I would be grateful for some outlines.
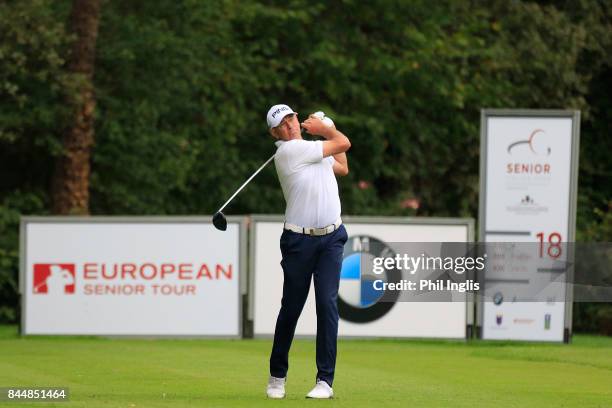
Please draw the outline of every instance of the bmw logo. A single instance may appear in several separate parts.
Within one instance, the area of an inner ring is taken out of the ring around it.
[[[395,252],[382,241],[373,237],[364,235],[349,237],[345,245],[340,280],[338,303],[339,314],[342,319],[356,323],[366,323],[379,319],[390,311],[399,297],[398,291],[379,291],[374,289],[374,280],[382,280],[388,282],[401,282],[401,271],[397,269],[386,270],[386,273],[380,275],[374,274],[368,266],[372,264],[372,260],[376,257],[395,257]]]

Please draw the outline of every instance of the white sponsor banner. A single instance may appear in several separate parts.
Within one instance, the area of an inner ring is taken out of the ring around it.
[[[226,232],[217,231],[208,220],[162,218],[149,220],[133,218],[119,221],[113,217],[65,218],[45,218],[29,217],[22,220],[22,259],[21,284],[23,307],[22,333],[27,334],[141,335],[240,336],[241,330],[239,282],[241,267],[241,223],[229,220]]]
[[[542,261],[566,262],[568,254],[560,250],[562,243],[574,241],[577,166],[578,126],[579,116],[577,112],[500,111],[483,111],[481,175],[480,241],[533,243],[534,250],[540,248],[537,255],[521,254],[525,260],[521,265],[520,256],[512,253],[513,262],[505,267],[509,259],[490,260],[485,277],[486,293],[495,292],[497,302],[485,301],[482,305],[482,337],[486,339],[501,339],[563,341],[566,324],[566,289],[563,283],[555,287],[555,291],[546,302],[515,302],[516,294],[528,292],[520,285],[536,285],[543,281],[559,280],[558,272],[546,272],[536,266]]]
[[[381,315],[367,317],[365,322],[350,321],[369,308],[350,307],[340,308],[339,336],[374,337],[397,337],[466,338],[467,312],[471,305],[464,294],[461,299],[451,302],[398,302]],[[254,336],[273,336],[282,296],[283,272],[280,263],[282,258],[279,243],[283,228],[282,217],[254,217],[251,227],[251,277],[249,317],[254,320]],[[471,238],[473,226],[471,220],[437,219],[438,220],[418,219],[351,217],[344,221],[349,237],[345,246],[343,268],[348,266],[350,249],[357,241],[367,237],[370,241],[377,240],[386,244],[406,242],[468,242]],[[312,336],[316,334],[316,311],[314,286],[311,282],[310,292],[296,328],[296,335]],[[360,303],[352,298],[355,293],[350,280],[340,279],[339,298],[350,306]]]

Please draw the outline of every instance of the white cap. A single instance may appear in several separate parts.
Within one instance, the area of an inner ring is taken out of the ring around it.
[[[267,123],[270,129],[278,126],[284,117],[289,114],[296,114],[288,105],[282,104],[273,105],[269,110],[267,114]]]

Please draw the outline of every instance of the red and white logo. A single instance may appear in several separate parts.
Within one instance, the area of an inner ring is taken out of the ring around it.
[[[34,264],[33,294],[74,294],[75,288],[75,264]]]

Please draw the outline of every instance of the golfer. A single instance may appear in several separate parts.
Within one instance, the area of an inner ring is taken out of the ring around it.
[[[275,166],[286,203],[285,221],[280,243],[284,281],[282,301],[276,324],[273,346],[270,359],[270,375],[267,391],[268,398],[284,398],[289,352],[298,320],[309,292],[311,278],[314,278],[317,320],[316,356],[317,372],[315,387],[307,394],[307,398],[332,398],[337,345],[338,317],[337,298],[344,245],[348,237],[340,217],[341,209],[337,182],[334,175],[348,175],[346,152],[351,145],[347,137],[333,126],[328,126],[320,119],[312,115],[300,125],[308,134],[321,136],[326,140],[310,141],[303,140],[297,114],[288,105],[275,105],[268,111],[267,122],[270,132],[276,140]]]

